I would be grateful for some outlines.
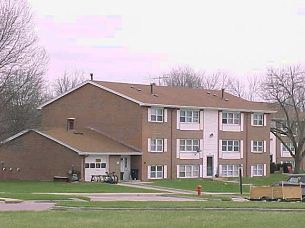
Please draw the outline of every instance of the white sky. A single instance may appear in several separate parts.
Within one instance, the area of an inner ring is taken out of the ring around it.
[[[29,0],[33,9],[39,37],[50,56],[49,72],[47,76],[50,80],[59,76],[66,70],[82,70],[88,73],[93,72],[96,79],[103,80],[137,82],[147,83],[149,76],[158,74],[180,64],[189,65],[197,70],[216,71],[221,70],[229,73],[234,76],[241,77],[262,72],[269,66],[279,66],[283,64],[301,64],[305,62],[305,1],[295,0],[212,0],[208,1],[184,0],[88,0]]]

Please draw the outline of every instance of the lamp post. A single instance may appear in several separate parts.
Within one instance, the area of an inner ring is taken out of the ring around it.
[[[239,166],[239,178],[240,192],[241,196],[243,194],[242,181],[242,169],[243,165],[241,163]]]

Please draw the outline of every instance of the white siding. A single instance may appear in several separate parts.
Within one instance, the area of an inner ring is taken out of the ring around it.
[[[219,114],[217,110],[204,110],[204,121],[203,142],[203,177],[207,177],[206,170],[207,157],[209,156],[213,156],[213,172],[214,176],[217,172],[218,162],[218,131],[219,127],[217,123],[219,123],[218,120],[221,114],[221,111]]]
[[[219,119],[218,117],[219,121],[218,120],[219,123],[219,130],[223,130],[222,117],[222,112],[219,112]]]
[[[204,112],[202,111],[200,111],[200,130],[203,130],[203,126],[204,128],[203,124]]]
[[[200,158],[203,158],[203,147],[204,149],[203,139],[200,139]]]

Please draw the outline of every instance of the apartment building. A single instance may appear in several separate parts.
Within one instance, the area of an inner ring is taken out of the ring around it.
[[[232,95],[222,90],[212,90],[196,89],[98,81],[87,81],[70,91],[40,106],[42,117],[40,129],[27,130],[9,138],[0,144],[0,160],[3,167],[12,172],[0,172],[0,178],[9,179],[51,179],[57,175],[65,175],[70,166],[79,171],[82,179],[86,181],[90,181],[91,175],[102,174],[115,171],[120,174],[120,180],[128,180],[132,177],[143,180],[157,179],[194,178],[208,178],[217,176],[230,177],[238,176],[238,167],[242,168],[243,175],[252,176],[265,176],[269,174],[270,148],[270,116],[274,111],[270,110],[265,103],[251,102]]]

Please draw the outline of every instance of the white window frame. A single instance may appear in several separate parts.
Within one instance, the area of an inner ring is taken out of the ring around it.
[[[200,152],[200,140],[198,139],[180,139],[179,144],[179,151],[182,152]]]
[[[181,178],[199,178],[200,174],[200,165],[179,165],[179,170],[176,171],[179,173],[178,177]],[[182,174],[184,175],[181,175]]]
[[[264,151],[264,141],[254,141],[256,140],[252,141],[252,146],[251,151],[255,153],[263,153]],[[260,144],[262,145],[259,145]]]
[[[222,124],[235,125],[240,125],[241,121],[241,113],[239,112],[227,112],[223,111],[222,114]]]
[[[241,144],[239,140],[222,140],[222,146],[221,144],[222,152],[226,152],[230,153],[234,152],[236,153],[240,153],[241,149]],[[238,147],[238,150],[235,150],[236,147]],[[232,150],[229,150],[231,146]],[[224,149],[225,146],[225,151]]]
[[[264,126],[264,113],[253,113],[252,116],[252,126]]]
[[[151,107],[150,116],[150,121],[153,122],[164,122],[164,110],[163,108]]]
[[[163,165],[153,165],[151,166],[150,167],[150,177],[148,178],[153,179],[163,179],[164,177],[164,169]],[[161,167],[161,170],[158,171],[158,167]],[[152,170],[154,167],[155,171]],[[158,175],[159,173],[159,177]]]
[[[158,138],[151,138],[150,141],[150,152],[164,152],[164,139]]]
[[[252,176],[264,176],[264,164],[257,164],[253,166],[252,167]]]
[[[181,109],[180,112],[180,123],[199,123],[200,121],[200,110],[193,110]]]
[[[285,144],[281,143],[281,157],[292,157],[289,151],[284,145]],[[287,142],[289,143],[286,143],[289,148],[293,151],[295,151],[295,149],[292,142]],[[287,154],[286,155],[286,156],[283,155]]]
[[[221,175],[223,177],[238,177],[239,175],[239,165],[235,164],[222,164],[224,165],[220,165],[222,166]]]

